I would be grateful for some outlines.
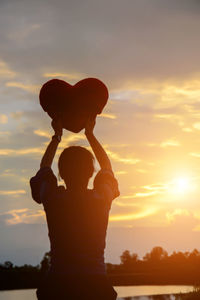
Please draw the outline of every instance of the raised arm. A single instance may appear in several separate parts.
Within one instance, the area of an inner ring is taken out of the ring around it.
[[[95,119],[94,117],[90,117],[87,122],[85,129],[85,134],[90,145],[100,166],[102,170],[103,169],[112,170],[111,162],[110,161],[105,151],[99,142],[94,135],[93,131],[94,129],[95,123]]]
[[[62,132],[62,126],[60,120],[53,120],[51,124],[53,128],[55,133],[52,138],[52,139],[47,147],[47,148],[43,156],[41,161],[40,168],[49,167],[51,167],[53,161],[58,145],[61,140]]]

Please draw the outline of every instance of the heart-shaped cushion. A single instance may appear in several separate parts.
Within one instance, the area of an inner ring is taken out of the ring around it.
[[[45,83],[41,88],[39,97],[41,106],[48,114],[52,119],[59,116],[62,121],[62,126],[66,129],[76,133],[85,128],[86,122],[88,118],[91,113],[95,115],[100,114],[107,102],[108,98],[108,90],[103,82],[95,78],[87,78],[80,81],[74,85],[70,85],[70,84],[62,80],[57,79],[53,79]]]

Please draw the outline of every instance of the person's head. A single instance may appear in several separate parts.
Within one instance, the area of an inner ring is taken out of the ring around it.
[[[60,177],[64,180],[67,187],[68,188],[73,188],[71,189],[78,187],[82,188],[86,188],[89,180],[92,176],[94,172],[94,158],[91,152],[84,148],[80,146],[71,146],[63,150],[59,158],[58,165],[58,166]]]

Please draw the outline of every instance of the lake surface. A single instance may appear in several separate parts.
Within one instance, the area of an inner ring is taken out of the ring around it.
[[[181,293],[179,292],[185,293],[190,291],[193,290],[193,286],[121,286],[119,287],[115,287],[116,292],[117,290],[118,296],[118,300],[121,300],[127,298],[125,297],[129,297],[129,300],[152,300],[154,299],[148,297],[144,297],[144,296],[153,295],[159,295],[166,294],[170,295],[167,300],[172,300],[176,299],[171,294]],[[24,290],[4,291],[0,291],[0,300],[36,300],[35,290],[33,289],[29,289],[31,290]],[[165,299],[167,298],[163,298],[163,300]]]

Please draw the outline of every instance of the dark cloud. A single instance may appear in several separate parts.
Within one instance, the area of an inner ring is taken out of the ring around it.
[[[51,1],[11,1],[1,4],[0,32],[2,39],[0,48],[2,58],[10,63],[14,70],[20,72],[34,82],[42,80],[40,76],[42,72],[50,70],[58,70],[64,72],[74,72],[78,71],[89,75],[103,77],[111,86],[113,82],[132,78],[155,77],[186,76],[199,69],[199,51],[200,47],[199,34],[200,19],[197,13],[199,5],[197,1],[166,1],[159,0],[125,1],[113,0],[97,2],[91,0],[83,1]]]
[[[183,13],[188,14],[199,14],[200,6],[200,2],[197,0],[193,0],[189,1],[185,0],[171,0],[167,1],[157,0],[152,0],[152,4],[154,2],[155,6],[156,4],[159,9],[167,10],[171,13],[173,12],[177,14]]]

